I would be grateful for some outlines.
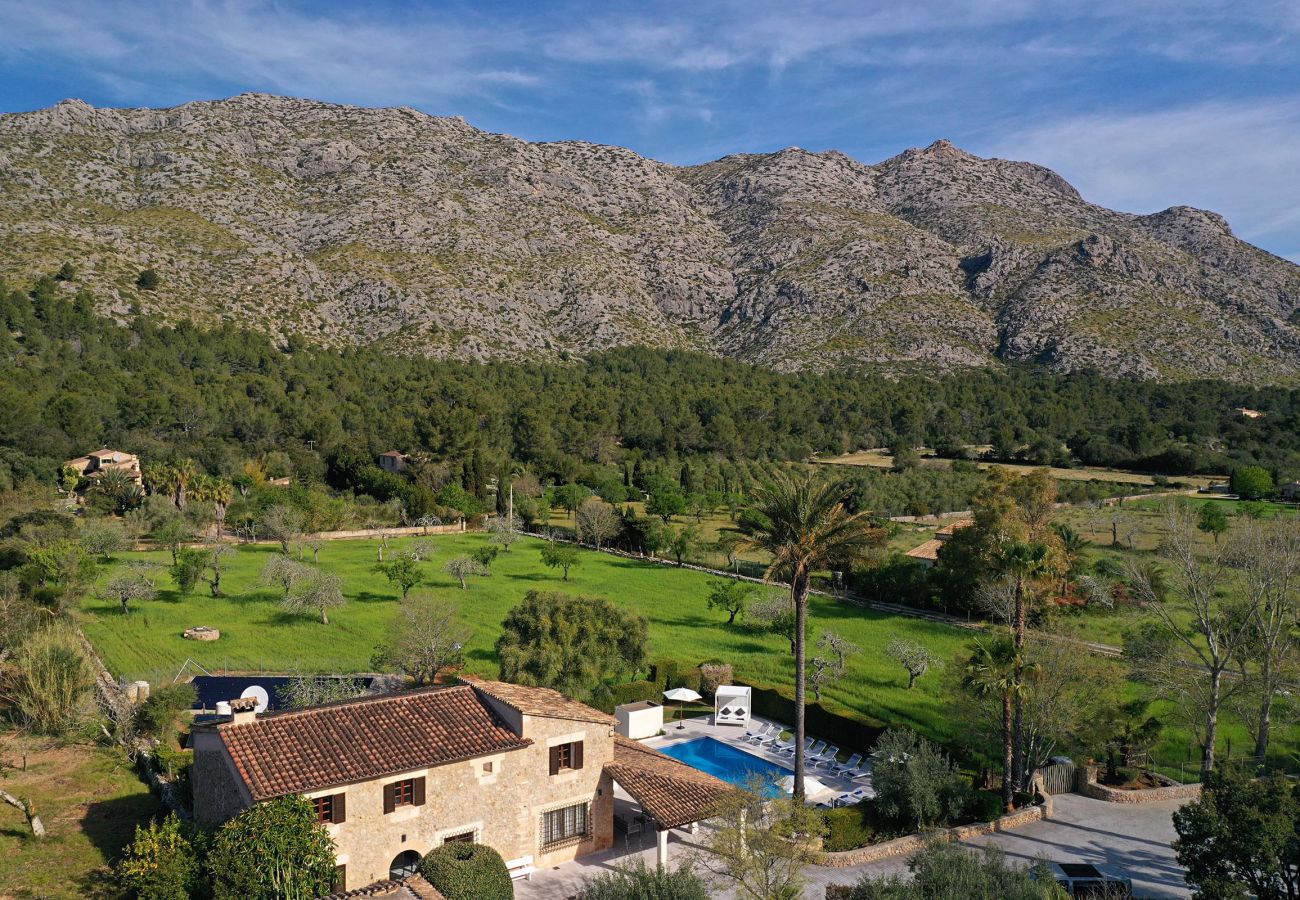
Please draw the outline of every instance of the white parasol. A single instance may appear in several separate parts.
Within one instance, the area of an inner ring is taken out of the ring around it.
[[[684,722],[681,721],[685,702],[694,702],[701,699],[702,695],[693,690],[683,687],[679,687],[663,692],[663,696],[668,700],[679,702],[679,720],[678,729],[684,729]]]

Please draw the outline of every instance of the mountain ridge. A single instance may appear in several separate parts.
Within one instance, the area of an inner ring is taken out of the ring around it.
[[[397,352],[490,359],[548,357],[637,343],[702,350],[784,369],[872,368],[937,371],[1015,361],[1167,379],[1209,376],[1252,382],[1300,378],[1300,267],[1238,240],[1221,215],[1180,205],[1142,216],[1089,204],[1062,176],[1035,163],[977,157],[942,139],[868,165],[835,150],[816,153],[793,147],[765,154],[736,154],[696,166],[673,166],[622,148],[579,141],[533,143],[404,107],[371,109],[255,93],[162,109],[99,109],[77,100],[0,119],[0,269],[18,279],[50,272],[69,260],[108,313],[123,317],[133,306],[165,320],[239,321],[279,335],[298,334],[333,345],[379,342]],[[139,290],[133,279],[146,266],[162,276],[157,291]]]

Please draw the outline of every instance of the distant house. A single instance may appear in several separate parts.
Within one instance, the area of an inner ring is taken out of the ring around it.
[[[193,726],[193,810],[198,823],[214,827],[259,802],[295,794],[311,801],[336,846],[336,890],[345,891],[390,880],[385,896],[404,897],[422,855],[447,842],[477,842],[496,848],[516,878],[613,846],[615,785],[632,798],[659,831],[660,862],[666,861],[668,831],[710,817],[729,786],[714,777],[615,734],[616,718],[547,689],[465,678],[465,684],[403,692],[258,715],[249,701],[232,700],[230,717]]]
[[[142,484],[142,475],[140,462],[137,456],[122,451],[103,449],[93,453],[66,461],[64,466],[75,470],[83,477],[96,478],[108,471],[116,470],[124,472],[138,484]]]
[[[267,484],[273,486],[288,487],[292,485],[292,480],[290,476],[285,476],[278,478],[268,479]]]
[[[970,526],[974,522],[968,518],[952,522],[938,529],[935,534],[935,538],[925,542],[909,551],[905,555],[920,562],[924,566],[928,568],[937,564],[941,549],[946,542],[950,540],[957,530]]]
[[[1243,407],[1235,408],[1236,413],[1244,418],[1253,419],[1257,419],[1262,417],[1266,414],[1261,411]]]
[[[401,473],[406,471],[408,463],[408,459],[407,455],[395,450],[380,454],[378,457],[378,466],[385,471],[396,473]]]
[[[1292,501],[1300,501],[1300,481],[1293,481],[1282,485],[1278,489],[1278,493],[1283,500]]]

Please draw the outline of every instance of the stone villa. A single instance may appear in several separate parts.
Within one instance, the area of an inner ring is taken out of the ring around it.
[[[87,455],[69,460],[64,463],[65,468],[75,469],[82,476],[92,478],[112,470],[123,471],[138,484],[142,484],[142,474],[139,458],[132,454],[106,448]]]
[[[500,851],[516,878],[613,846],[614,782],[636,801],[660,833],[661,854],[666,848],[668,830],[704,819],[727,787],[724,783],[660,753],[615,735],[615,718],[547,689],[468,679],[462,684],[352,700],[300,710],[256,715],[249,701],[234,701],[230,718],[194,726],[192,779],[196,820],[209,827],[220,824],[255,803],[295,793],[311,800],[335,842],[338,867],[337,891],[412,875],[422,855],[448,841],[475,841]]]

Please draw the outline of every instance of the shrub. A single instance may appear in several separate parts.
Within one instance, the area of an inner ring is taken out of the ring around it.
[[[115,869],[116,880],[126,896],[140,900],[182,900],[201,895],[199,858],[186,829],[175,815],[171,814],[160,824],[150,822],[147,828],[136,826],[134,840],[125,849]]]
[[[824,813],[827,831],[823,846],[826,851],[835,852],[850,850],[870,845],[883,838],[881,833],[872,801],[864,801],[854,805],[832,809]]]
[[[197,696],[194,687],[186,682],[158,687],[141,706],[137,719],[140,730],[145,734],[161,742],[167,738],[177,719],[182,713],[192,708]]]
[[[1068,900],[1067,895],[1041,866],[1036,865],[1030,869],[1008,864],[1002,851],[992,847],[973,853],[951,843],[932,843],[908,863],[914,876],[909,880],[897,874],[877,879],[867,875],[851,888],[827,892],[827,896],[843,900],[929,900],[933,898],[998,898],[1002,900]]]
[[[455,842],[445,844],[433,850],[423,858],[420,864],[420,873],[449,900],[513,900],[513,885],[503,858],[494,848],[479,844]]]
[[[54,625],[37,630],[28,637],[19,648],[7,679],[6,693],[19,720],[41,733],[57,735],[63,734],[76,725],[86,711],[94,679],[92,666],[83,646],[72,629],[66,626]]]
[[[873,781],[877,792],[876,805],[883,815],[900,820],[909,826],[921,829],[943,825],[965,813],[969,798],[969,785],[949,759],[934,745],[910,731],[889,729],[882,735],[873,754]]]
[[[221,827],[214,837],[207,863],[215,900],[278,900],[283,897],[315,897],[328,892],[334,878],[335,860],[332,841],[310,803],[300,796],[279,798],[251,807]]]
[[[615,684],[610,686],[610,698],[613,705],[619,705],[649,700],[662,700],[662,693],[658,683],[646,680]]]
[[[574,900],[707,900],[710,896],[709,885],[685,864],[674,870],[647,867],[639,859],[635,863],[610,873],[586,880]]]
[[[703,664],[699,667],[701,678],[700,690],[704,695],[712,697],[720,685],[731,685],[733,677],[733,667],[729,664]]]

